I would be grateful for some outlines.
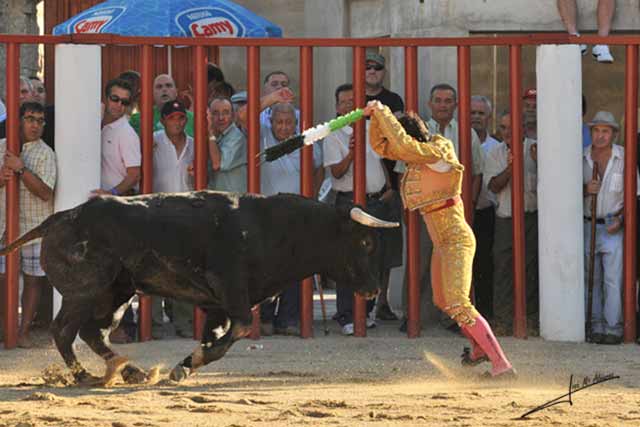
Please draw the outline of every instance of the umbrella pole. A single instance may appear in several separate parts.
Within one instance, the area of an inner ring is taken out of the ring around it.
[[[167,74],[172,77],[173,77],[172,72],[172,47],[170,44],[168,47],[168,54],[167,58],[168,64],[168,70]]]

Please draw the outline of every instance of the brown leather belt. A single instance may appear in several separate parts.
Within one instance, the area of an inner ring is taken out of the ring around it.
[[[427,208],[423,209],[422,212],[424,214],[429,214],[455,205],[461,202],[461,197],[458,195],[452,198],[448,199],[447,199],[442,202],[437,202],[435,207],[431,208],[432,209]]]

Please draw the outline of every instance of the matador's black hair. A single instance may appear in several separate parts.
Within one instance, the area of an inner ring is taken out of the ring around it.
[[[428,142],[430,139],[430,135],[427,127],[424,122],[416,113],[409,111],[399,118],[399,122],[403,127],[408,134],[415,139],[421,142]]]

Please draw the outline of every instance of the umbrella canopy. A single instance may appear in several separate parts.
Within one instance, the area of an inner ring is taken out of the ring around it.
[[[228,0],[108,0],[90,8],[54,27],[53,35],[89,33],[108,33],[129,36],[167,37],[282,37],[282,31],[277,25]]]

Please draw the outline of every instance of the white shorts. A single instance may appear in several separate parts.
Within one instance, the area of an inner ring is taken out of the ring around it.
[[[40,261],[41,243],[39,242],[27,246],[23,246],[20,250],[21,269],[23,273],[31,276],[42,277],[46,275],[40,265]],[[0,273],[4,274],[6,270],[6,256],[0,256]]]

